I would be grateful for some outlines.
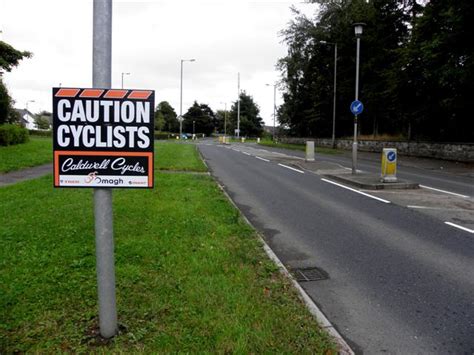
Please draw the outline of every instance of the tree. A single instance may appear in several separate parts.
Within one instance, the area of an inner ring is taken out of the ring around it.
[[[29,58],[33,55],[31,53],[26,51],[22,52],[17,50],[3,41],[0,41],[0,72],[3,70],[10,72],[14,66],[15,68],[23,58]],[[0,78],[0,124],[6,123],[10,123],[15,122],[18,118],[17,114],[13,107],[13,101],[9,95],[6,87]]]
[[[260,137],[263,132],[263,121],[259,114],[260,110],[258,106],[254,101],[252,96],[248,95],[244,90],[240,95],[240,136]],[[228,123],[227,132],[233,132],[237,127],[237,102],[233,102],[228,118],[229,119]]]
[[[36,115],[35,116],[35,123],[38,129],[44,130],[48,130],[51,128],[52,122],[52,114],[47,111],[43,111]]]
[[[176,113],[173,107],[166,101],[161,101],[157,106],[155,112],[155,130],[166,130],[169,132],[179,132],[179,124]]]
[[[11,72],[12,68],[17,66],[22,59],[31,57],[32,53],[25,51],[19,51],[14,48],[6,43],[0,40],[0,68],[6,70],[4,71]]]
[[[353,23],[364,21],[367,25],[361,40],[362,45],[360,75],[360,97],[364,102],[366,109],[360,121],[363,133],[373,133],[381,121],[388,128],[399,110],[396,95],[399,68],[396,60],[398,47],[407,40],[407,16],[398,2],[389,0],[374,0],[369,3],[362,0],[318,0],[321,6],[320,14],[312,21],[295,10],[295,18],[288,28],[281,32],[288,47],[288,55],[280,60],[278,64],[283,76],[282,84],[285,90],[283,107],[279,110],[280,123],[289,126],[291,134],[326,137],[330,136],[332,124],[333,55],[334,47],[320,42],[338,43],[338,74],[337,107],[347,107],[354,98],[355,42]],[[339,109],[337,117],[337,135],[350,135],[352,130],[352,117],[348,109]]]
[[[217,120],[215,115],[211,108],[206,104],[199,104],[195,101],[193,105],[189,108],[186,114],[184,115],[183,128],[184,131],[189,133],[193,132],[193,126],[195,133],[203,133],[207,135],[211,135],[214,131],[217,124]]]
[[[439,141],[450,141],[454,140],[472,142],[474,138],[474,123],[471,112],[472,94],[474,90],[474,44],[472,40],[474,33],[474,3],[470,0],[431,0],[424,8],[421,16],[417,16],[414,20],[411,40],[405,52],[406,69],[408,82],[406,86],[406,108],[410,113],[409,120],[412,130],[412,135],[416,138],[430,138]]]

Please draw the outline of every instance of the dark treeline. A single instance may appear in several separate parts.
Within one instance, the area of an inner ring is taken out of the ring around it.
[[[330,137],[332,130],[332,117],[334,42],[338,47],[337,98],[336,137],[351,136],[353,128],[353,117],[348,109],[355,96],[355,68],[356,46],[353,23],[360,22],[366,23],[361,39],[360,76],[360,89],[359,98],[366,107],[359,120],[362,135],[377,135],[384,134],[402,136],[408,139],[474,142],[474,115],[471,109],[474,91],[474,0],[369,0],[312,0],[322,8],[315,19],[310,19],[295,11],[295,18],[282,33],[284,40],[288,46],[288,55],[280,60],[278,65],[282,73],[282,83],[284,103],[279,109],[279,121],[292,135],[303,136]]]

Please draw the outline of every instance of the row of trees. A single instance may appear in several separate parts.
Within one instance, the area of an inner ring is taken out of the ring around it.
[[[194,102],[194,103],[183,116],[183,132],[192,133],[190,132],[202,133],[209,135],[213,133],[222,133],[227,132],[228,135],[232,135],[237,127],[237,119],[238,113],[237,102],[233,102],[230,111],[220,110],[214,112],[207,104]],[[240,96],[240,136],[261,136],[263,132],[263,122],[258,105],[254,102],[253,98],[245,92],[242,92]],[[157,106],[155,112],[155,129],[160,131],[179,132],[179,124],[176,113],[172,106],[166,101],[162,101]]]
[[[14,107],[14,101],[10,96],[6,87],[3,82],[2,76],[3,72],[10,72],[13,68],[17,66],[22,59],[31,57],[32,53],[25,51],[21,51],[17,50],[3,41],[0,41],[0,124],[11,123],[18,121],[19,116]]]
[[[470,0],[355,0],[311,0],[320,5],[321,10],[315,18],[311,19],[294,10],[295,18],[281,34],[288,47],[288,55],[278,61],[278,66],[282,74],[283,103],[278,112],[279,122],[289,129],[290,135],[330,137],[332,129],[332,107],[334,43],[338,44],[337,109],[336,136],[351,136],[353,119],[348,106],[354,99],[356,49],[353,23],[362,22],[366,24],[361,40],[360,100],[364,102],[365,110],[360,117],[361,133],[368,135],[387,134],[404,136],[409,139],[425,139],[439,141],[474,141],[474,122],[469,106],[474,87],[474,2]]]

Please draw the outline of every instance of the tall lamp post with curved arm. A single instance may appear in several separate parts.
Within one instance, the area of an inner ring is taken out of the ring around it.
[[[180,110],[179,121],[180,125],[179,134],[180,140],[182,137],[182,124],[183,120],[182,113],[182,107],[183,87],[183,63],[187,61],[189,62],[193,62],[195,61],[194,57],[193,59],[181,59],[181,66],[180,85]]]

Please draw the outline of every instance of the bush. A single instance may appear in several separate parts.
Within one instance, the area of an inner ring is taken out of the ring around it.
[[[28,130],[30,135],[32,136],[47,137],[52,137],[52,130]]]
[[[168,139],[169,137],[169,132],[154,131],[154,138],[155,140],[159,140]]]
[[[4,146],[25,143],[29,140],[29,134],[27,129],[17,125],[9,124],[0,125],[0,145]]]

